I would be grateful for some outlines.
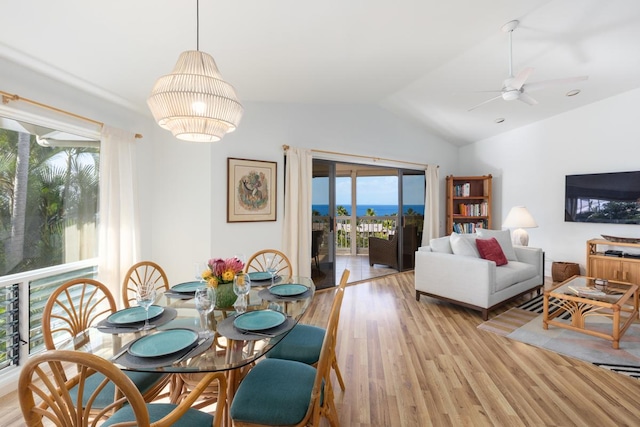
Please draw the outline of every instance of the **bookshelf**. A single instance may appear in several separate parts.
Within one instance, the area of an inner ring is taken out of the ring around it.
[[[446,225],[447,235],[453,232],[462,233],[474,233],[476,228],[481,228],[490,229],[492,225],[492,177],[490,174],[481,176],[446,176]]]

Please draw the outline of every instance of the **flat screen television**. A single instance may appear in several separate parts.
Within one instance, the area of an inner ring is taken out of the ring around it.
[[[565,222],[580,222],[626,224],[640,224],[640,171],[633,172],[623,172],[571,175],[566,175],[565,194]]]

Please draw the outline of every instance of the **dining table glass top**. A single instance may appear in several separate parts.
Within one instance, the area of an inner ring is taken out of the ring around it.
[[[140,313],[129,309],[121,310],[109,316],[73,338],[59,344],[57,348],[82,351],[98,355],[111,361],[124,370],[184,373],[224,371],[239,368],[249,364],[262,356],[277,344],[295,325],[308,308],[315,292],[315,285],[310,277],[279,277],[273,286],[270,281],[253,281],[245,313],[239,315],[232,309],[217,309],[213,311],[214,319],[206,331],[201,327],[199,315],[195,308],[193,294],[171,291],[160,295],[150,310],[149,323],[155,326],[149,330],[140,330]],[[126,323],[129,319],[138,323]]]

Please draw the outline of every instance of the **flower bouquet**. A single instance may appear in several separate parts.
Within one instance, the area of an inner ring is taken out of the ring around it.
[[[216,258],[210,259],[207,264],[207,269],[202,272],[202,278],[206,281],[208,285],[216,289],[216,308],[227,308],[232,307],[235,302],[237,297],[233,291],[233,279],[237,273],[243,271],[244,266],[243,262],[234,257],[226,259]]]

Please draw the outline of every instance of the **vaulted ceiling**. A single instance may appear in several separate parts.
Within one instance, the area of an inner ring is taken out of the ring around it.
[[[429,129],[452,143],[462,145],[544,119],[623,92],[640,87],[640,0],[395,0],[327,0],[314,2],[299,0],[200,0],[200,49],[213,55],[224,78],[235,86],[241,101],[312,104],[375,104]],[[123,0],[99,1],[0,0],[0,56],[26,65],[147,114],[146,99],[157,77],[171,71],[181,51],[196,49],[196,0]],[[589,80],[549,87],[531,93],[538,105],[499,99],[470,111],[473,106],[498,95],[508,74],[508,35],[500,28],[512,19],[521,22],[513,33],[513,74],[527,67],[535,68],[526,83],[586,75]],[[582,91],[575,97],[564,96],[572,88]]]

